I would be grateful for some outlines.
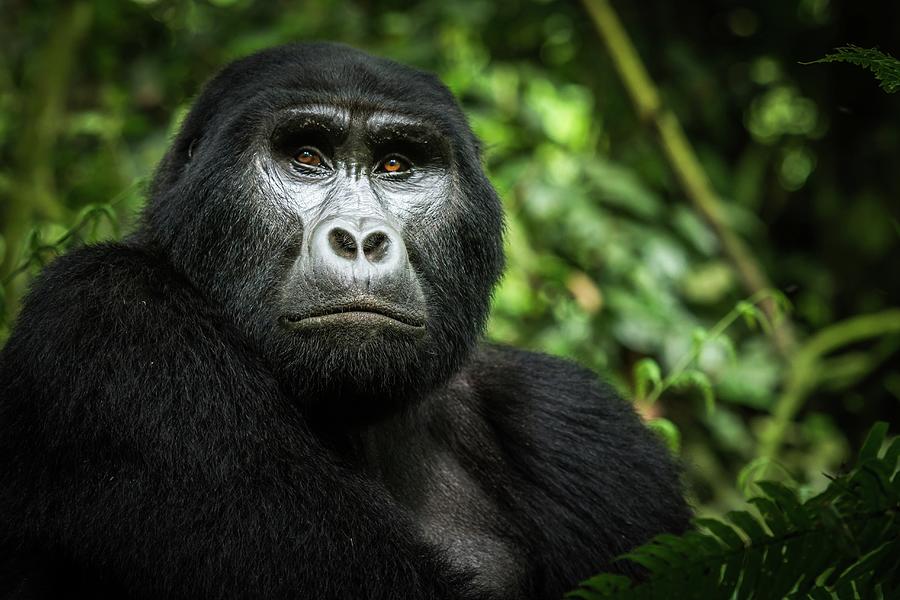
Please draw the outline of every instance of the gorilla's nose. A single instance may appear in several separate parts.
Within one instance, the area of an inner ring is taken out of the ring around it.
[[[388,276],[395,272],[405,270],[407,263],[407,254],[402,238],[397,230],[383,220],[374,218],[366,218],[354,219],[343,217],[323,221],[314,228],[310,243],[310,253],[314,263],[322,262],[326,266],[338,271],[359,276],[362,269],[368,278],[374,275]]]

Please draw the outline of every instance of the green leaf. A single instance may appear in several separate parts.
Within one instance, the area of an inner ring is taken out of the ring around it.
[[[892,472],[897,470],[900,465],[900,435],[892,440],[886,451],[885,451],[883,460],[886,465]]]
[[[715,408],[715,396],[712,384],[706,374],[697,370],[691,369],[683,372],[678,375],[672,380],[671,385],[680,388],[692,387],[701,392],[707,414],[712,414]]]
[[[816,587],[808,592],[808,597],[812,600],[833,600],[833,596],[827,591],[821,587]]]
[[[774,579],[771,583],[772,588],[770,594],[774,598],[781,598],[787,595],[795,585],[798,579],[803,573],[802,568],[797,568],[803,565],[803,553],[804,547],[802,539],[790,539],[785,541],[784,546],[784,552],[781,563],[775,574]]]
[[[679,428],[671,421],[661,417],[650,420],[646,424],[648,427],[656,432],[663,440],[673,455],[679,455],[681,446],[681,434]]]
[[[797,592],[808,593],[817,583],[818,577],[825,571],[831,568],[840,555],[836,550],[835,544],[830,543],[831,539],[827,532],[817,531],[808,536],[805,543],[807,550],[805,554],[805,561],[802,566],[803,574],[797,588]]]
[[[648,357],[640,360],[636,362],[633,370],[635,381],[635,388],[637,399],[648,399],[661,387],[662,381],[661,370],[657,362],[653,359]]]
[[[567,593],[563,598],[572,598],[582,600],[604,600],[612,596],[605,592],[598,592],[581,589]]]
[[[748,327],[753,328],[756,326],[758,320],[759,312],[755,305],[745,300],[741,300],[735,305],[735,309],[739,315],[743,318]]]
[[[840,62],[845,62],[865,68],[872,72],[880,83],[880,87],[889,93],[893,93],[900,89],[900,61],[892,56],[882,52],[875,48],[863,48],[853,45],[836,48],[834,52],[820,59],[805,64]]]
[[[699,556],[712,556],[721,552],[724,546],[722,542],[714,536],[696,531],[688,531],[682,537],[671,536],[678,540],[682,540],[682,544],[687,546],[686,551],[695,553]],[[664,539],[666,536],[657,536],[657,539]]]
[[[764,312],[755,304],[749,301],[740,301],[735,305],[735,309],[751,329],[758,326],[766,333],[772,335],[771,326]]]
[[[595,155],[590,161],[585,164],[585,171],[591,187],[596,187],[598,200],[603,203],[629,212],[640,218],[648,220],[656,219],[663,214],[665,205],[658,196],[647,187],[645,181],[639,177],[630,169],[622,165],[606,161]]]
[[[740,598],[749,598],[758,588],[757,582],[759,581],[763,563],[764,555],[764,550],[760,548],[751,548],[745,555],[745,560],[742,569],[741,579],[739,589],[737,596]]]
[[[900,492],[888,478],[895,470],[897,446],[892,442],[882,458],[877,457],[878,448],[883,442],[886,429],[877,423],[871,430],[860,456],[862,461],[845,474],[835,476],[825,490],[801,503],[792,487],[771,481],[758,481],[758,487],[766,495],[750,500],[762,517],[740,510],[726,514],[731,524],[715,519],[696,519],[697,529],[681,536],[667,535],[657,536],[649,543],[633,550],[624,558],[645,566],[648,571],[639,583],[627,589],[621,579],[616,582],[616,591],[595,597],[628,599],[711,598],[731,599],[808,598],[887,598],[900,586],[900,521],[895,517],[900,503]]]
[[[749,502],[756,506],[762,515],[772,534],[779,537],[784,535],[789,531],[789,526],[782,513],[776,505],[771,499],[763,497],[756,497],[749,500]]]
[[[886,559],[896,560],[900,553],[900,542],[894,540],[886,542],[863,556],[841,574],[836,584],[838,587],[846,582],[856,581],[864,577],[869,577],[876,575],[882,562]]]
[[[888,423],[881,421],[875,424],[871,429],[864,442],[861,448],[858,458],[859,463],[876,458],[885,438],[888,428]]]
[[[859,485],[862,489],[862,501],[869,509],[878,510],[889,504],[893,504],[898,500],[896,492],[892,488],[890,480],[890,473],[882,461],[873,460],[865,462],[861,467],[851,478],[851,482]]]
[[[708,341],[709,337],[707,330],[698,327],[692,331],[691,338],[692,352],[696,354],[700,353],[704,344]]]
[[[749,537],[752,542],[764,542],[768,537],[759,522],[749,513],[745,511],[732,511],[726,514],[726,517],[740,528]]]
[[[579,584],[586,590],[576,590],[571,594],[582,594],[573,596],[567,594],[567,597],[571,597],[584,598],[588,600],[609,596],[627,590],[631,587],[631,580],[627,577],[615,574],[602,574],[590,578]],[[600,595],[591,593],[596,591]]]
[[[704,527],[714,534],[724,543],[730,548],[734,549],[743,548],[745,543],[732,527],[721,521],[714,519],[704,518],[696,519],[696,525]]]
[[[794,492],[780,483],[768,481],[763,481],[756,483],[764,493],[777,503],[787,516],[792,524],[797,527],[803,529],[809,526],[811,522],[804,507],[799,503]]]
[[[632,552],[624,555],[621,557],[645,567],[651,572],[665,572],[668,563],[663,559],[648,550],[648,546],[642,546]]]
[[[746,496],[750,490],[750,485],[756,477],[757,473],[766,470],[771,462],[771,458],[765,456],[761,456],[756,458],[742,468],[738,473],[737,482],[738,489]]]
[[[722,598],[730,598],[736,587],[739,581],[741,573],[741,569],[743,564],[743,555],[735,555],[726,559],[723,571],[721,576],[719,589],[722,593]]]
[[[118,237],[118,220],[114,209],[110,204],[103,203],[101,204],[92,204],[84,206],[79,212],[75,220],[75,225],[65,233],[59,241],[63,241],[77,232],[81,230],[90,223],[98,223],[101,219],[105,219],[111,227],[116,237]]]

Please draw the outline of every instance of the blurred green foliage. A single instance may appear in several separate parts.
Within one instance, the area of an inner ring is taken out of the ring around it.
[[[678,116],[716,190],[722,195],[727,226],[744,240],[793,308],[790,314],[800,344],[795,354],[779,355],[765,329],[774,325],[756,310],[716,234],[693,209],[651,131],[636,114],[592,20],[578,2],[459,0],[452,2],[194,0],[85,0],[68,2],[9,0],[0,5],[0,273],[5,318],[0,319],[0,342],[5,337],[30,277],[61,248],[112,238],[127,230],[142,205],[144,186],[193,96],[216,69],[234,58],[281,42],[334,39],[438,73],[461,101],[485,147],[485,166],[506,204],[509,269],[497,292],[488,333],[492,339],[570,357],[607,375],[686,459],[689,484],[700,512],[718,514],[736,506],[760,474],[792,480],[808,493],[822,488],[876,418],[896,421],[900,406],[900,328],[893,307],[900,306],[900,96],[884,94],[868,73],[845,65],[801,65],[848,41],[885,48],[900,38],[900,6],[887,4],[874,13],[837,0],[783,0],[615,3],[667,107]],[[871,316],[841,329],[855,315]]]

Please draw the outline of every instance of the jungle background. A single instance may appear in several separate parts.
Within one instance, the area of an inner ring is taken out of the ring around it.
[[[848,43],[900,56],[900,3],[829,0],[719,0],[614,2],[611,22],[608,2],[454,0],[449,2],[174,0],[1,0],[0,12],[0,345],[8,334],[29,281],[47,261],[70,246],[126,235],[140,210],[148,180],[199,86],[227,61],[272,45],[299,40],[336,40],[437,73],[458,97],[485,146],[485,165],[507,208],[508,271],[496,295],[488,334],[491,339],[568,357],[598,371],[631,399],[683,460],[692,501],[700,514],[718,515],[741,505],[759,477],[782,479],[808,495],[823,488],[829,474],[839,473],[875,420],[889,421],[895,434],[900,402],[900,96],[886,93],[870,73],[849,64],[807,64]],[[632,43],[641,63],[628,63]]]

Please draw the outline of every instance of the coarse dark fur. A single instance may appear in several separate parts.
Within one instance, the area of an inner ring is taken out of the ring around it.
[[[481,170],[478,144],[451,95],[433,76],[341,46],[315,44],[278,47],[231,64],[205,87],[158,171],[139,231],[126,241],[78,249],[54,261],[36,280],[0,359],[0,598],[403,598],[555,598],[655,533],[684,531],[690,518],[672,459],[626,403],[587,371],[563,360],[481,342],[491,292],[502,270],[500,202]],[[424,335],[413,336],[392,325],[370,329],[349,317],[333,329],[298,332],[285,327],[284,314],[309,311],[345,291],[333,271],[303,268],[304,241],[319,213],[341,216],[363,204],[405,249],[409,259],[366,289],[425,317]],[[438,132],[421,169],[395,180],[346,168],[311,175],[279,154],[279,129],[295,105],[350,115],[332,154],[362,156],[365,117],[383,110]],[[294,201],[317,188],[324,198],[311,213]],[[402,211],[382,209],[388,196],[404,203]]]

